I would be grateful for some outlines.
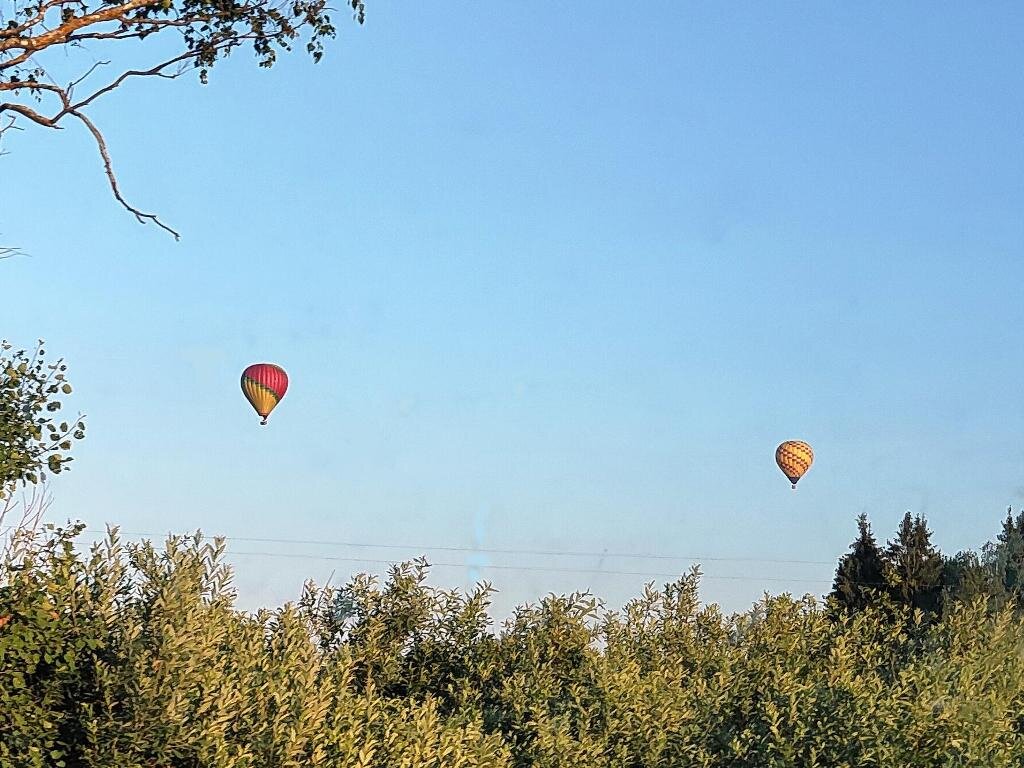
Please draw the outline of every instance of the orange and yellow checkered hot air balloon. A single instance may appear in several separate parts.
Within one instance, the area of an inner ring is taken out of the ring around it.
[[[813,463],[813,451],[806,442],[790,440],[782,443],[777,447],[775,456],[778,466],[790,481],[794,490],[798,481],[806,473]]]
[[[255,410],[262,418],[261,424],[265,425],[270,413],[285,395],[288,387],[288,376],[280,366],[268,363],[253,364],[244,370],[241,377],[241,388],[246,397]]]

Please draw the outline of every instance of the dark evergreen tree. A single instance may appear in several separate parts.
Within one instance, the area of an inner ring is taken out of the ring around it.
[[[1019,606],[1024,604],[1024,550],[1024,512],[1019,513],[1015,519],[1012,513],[1012,508],[1008,508],[1001,531],[995,542],[989,542],[983,548],[983,562],[992,574],[993,583],[991,589],[996,604],[1001,605],[1010,600],[1014,600]]]
[[[888,543],[884,558],[886,579],[889,587],[889,593],[896,602],[929,614],[937,614],[941,608],[943,588],[943,557],[931,542],[926,520],[920,516],[913,517],[907,512],[898,530],[896,538]]]
[[[951,557],[944,558],[942,582],[944,586],[943,602],[947,605],[957,600],[970,602],[984,596],[991,607],[998,607],[1001,603],[1000,596],[1003,591],[995,570],[974,551],[962,551]]]
[[[851,552],[841,558],[837,568],[832,593],[839,605],[849,610],[860,610],[871,604],[886,587],[882,554],[871,531],[866,514],[861,514],[858,518],[859,535],[851,546]]]
[[[1024,540],[1024,512],[1019,513],[1015,520],[1012,514],[1012,508],[1008,508],[1002,531],[998,537],[1000,553],[999,564],[1004,588],[1009,595],[1018,600],[1024,588]]]

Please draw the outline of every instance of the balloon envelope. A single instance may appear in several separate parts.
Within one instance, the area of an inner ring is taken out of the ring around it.
[[[791,440],[781,443],[776,450],[776,461],[780,469],[790,481],[794,490],[798,481],[809,469],[813,462],[813,451],[806,442]]]
[[[268,363],[253,364],[246,368],[241,377],[241,387],[244,394],[252,406],[262,418],[261,424],[266,424],[268,416],[284,396],[288,387],[288,376],[280,366]]]

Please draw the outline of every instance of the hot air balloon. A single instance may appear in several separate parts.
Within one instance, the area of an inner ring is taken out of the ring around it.
[[[805,442],[789,440],[780,444],[776,450],[776,461],[780,469],[790,481],[794,490],[798,481],[809,469],[813,462],[813,452],[810,446]]]
[[[280,366],[268,363],[252,364],[244,370],[241,377],[241,388],[246,397],[255,410],[262,418],[261,424],[267,424],[267,417],[285,395],[288,387],[288,376]]]

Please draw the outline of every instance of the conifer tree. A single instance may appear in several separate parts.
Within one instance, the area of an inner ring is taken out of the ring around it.
[[[926,520],[920,516],[912,517],[907,511],[900,525],[895,539],[889,542],[884,555],[886,580],[889,587],[889,593],[896,602],[929,614],[937,614],[941,608],[943,588],[943,557],[931,542]]]
[[[840,605],[849,610],[860,610],[871,604],[876,596],[886,588],[882,554],[871,531],[866,513],[858,516],[859,535],[851,546],[851,552],[842,557],[836,571],[832,594]]]
[[[998,555],[997,562],[1003,586],[1010,597],[1019,601],[1024,588],[1024,512],[1019,513],[1015,519],[1012,514],[1012,508],[1008,508],[1006,517],[1003,523],[1003,528],[998,537],[997,551]]]
[[[971,602],[981,597],[985,597],[990,607],[997,608],[1003,604],[1003,590],[1001,582],[995,569],[975,552],[969,550],[958,552],[955,556],[944,558],[943,573],[944,596],[943,601],[947,605],[956,600]]]
[[[1012,508],[1008,508],[1000,533],[994,542],[988,542],[983,548],[982,564],[990,572],[991,584],[990,589],[995,605],[1000,606],[1011,600],[1021,606],[1024,593],[1024,512],[1019,513],[1015,518],[1012,513]]]

